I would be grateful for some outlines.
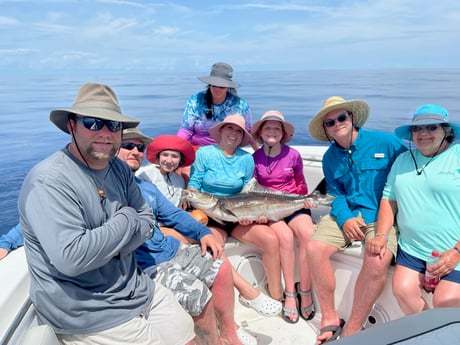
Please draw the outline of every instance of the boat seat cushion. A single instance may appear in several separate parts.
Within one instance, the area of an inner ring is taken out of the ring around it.
[[[55,333],[54,332],[53,328],[48,325],[41,325],[39,326],[35,326],[30,328],[25,335],[21,342],[21,345],[61,345]]]

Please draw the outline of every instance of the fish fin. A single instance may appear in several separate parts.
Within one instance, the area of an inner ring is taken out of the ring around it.
[[[255,178],[251,178],[240,193],[249,194],[249,193],[268,194],[284,195],[285,193],[281,191],[276,190],[267,188],[259,184]]]

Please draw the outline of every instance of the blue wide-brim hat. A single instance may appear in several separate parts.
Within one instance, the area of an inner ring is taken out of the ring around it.
[[[449,117],[448,110],[443,107],[439,105],[433,104],[426,104],[417,108],[410,123],[396,128],[395,131],[396,136],[402,139],[411,140],[411,135],[410,128],[417,125],[440,124],[447,124],[452,127],[455,133],[455,137],[458,138],[460,137],[460,125],[449,121]]]

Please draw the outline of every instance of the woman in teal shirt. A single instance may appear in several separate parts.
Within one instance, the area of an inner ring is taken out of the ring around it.
[[[199,191],[221,196],[227,196],[239,193],[248,181],[253,177],[254,169],[254,163],[252,155],[239,147],[249,145],[253,140],[252,136],[247,132],[244,118],[238,114],[228,115],[221,123],[210,128],[210,134],[218,144],[200,147],[196,153],[196,158],[191,168],[191,174],[188,187]],[[278,238],[272,229],[266,224],[262,224],[266,220],[261,219],[261,223],[255,222],[245,218],[236,223],[227,223],[223,225],[210,218],[208,225],[221,241],[223,246],[229,235],[243,242],[255,245],[263,250],[262,258],[266,272],[270,296],[278,300],[282,300],[280,254],[279,250],[280,246]],[[240,296],[240,302],[246,306],[251,302]]]
[[[460,135],[460,125],[450,122],[447,109],[435,104],[424,104],[417,109],[410,124],[396,128],[395,134],[402,139],[411,140],[416,148],[400,155],[391,168],[384,190],[378,217],[378,233],[387,234],[395,216],[399,229],[398,250],[395,273],[393,277],[393,291],[404,314],[411,314],[425,310],[428,306],[421,293],[423,278],[426,268],[426,262],[434,249],[441,253],[439,262],[433,266],[431,272],[441,279],[434,291],[433,307],[460,307],[460,208],[460,146],[453,141]]]

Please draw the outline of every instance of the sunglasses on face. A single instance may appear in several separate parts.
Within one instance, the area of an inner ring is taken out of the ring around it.
[[[323,122],[325,126],[329,128],[334,126],[336,123],[336,121],[340,123],[341,123],[347,120],[347,113],[344,113],[340,115],[335,119],[330,119]]]
[[[122,142],[120,146],[120,147],[129,151],[133,150],[136,147],[139,153],[140,152],[144,152],[145,148],[145,145],[143,144],[136,144],[132,142]]]
[[[101,131],[104,126],[105,125],[110,132],[115,132],[120,131],[123,127],[123,126],[122,122],[117,121],[107,120],[91,117],[81,117],[75,116],[74,118],[76,122],[80,123],[81,124],[87,129],[93,131]]]
[[[411,132],[415,133],[424,130],[431,132],[433,132],[437,130],[440,126],[436,124],[431,124],[427,125],[420,125],[411,126],[410,128]]]

